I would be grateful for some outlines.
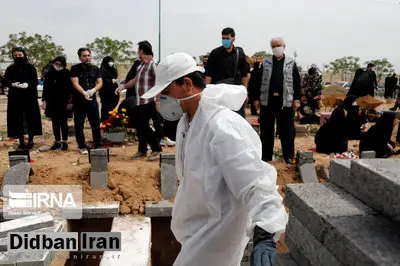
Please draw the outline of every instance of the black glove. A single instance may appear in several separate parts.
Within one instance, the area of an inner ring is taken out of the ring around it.
[[[274,266],[274,261],[276,250],[276,244],[273,238],[275,234],[271,234],[259,227],[257,225],[254,230],[254,235],[253,239],[254,247],[252,252],[251,261],[251,266]]]

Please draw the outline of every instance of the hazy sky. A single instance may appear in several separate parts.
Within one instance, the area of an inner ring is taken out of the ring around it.
[[[292,56],[295,49],[298,54],[299,65],[306,66],[315,63],[320,66],[342,56],[359,56],[362,62],[369,60],[386,57],[395,65],[397,72],[400,72],[400,53],[399,49],[400,35],[400,5],[397,0],[253,0],[246,1],[238,0],[203,0],[199,1],[183,0],[162,0],[162,26],[161,57],[173,52],[186,52],[194,56],[201,55],[221,45],[220,34],[223,28],[229,26],[236,30],[236,45],[243,47],[248,56],[261,49],[270,52],[269,41],[272,37],[280,36],[285,39],[287,46],[286,53]],[[76,54],[77,49],[98,37],[110,37],[114,39],[133,41],[136,50],[136,43],[146,39],[152,43],[156,59],[158,59],[158,0],[106,0],[68,0],[64,1],[46,0],[21,0],[17,2],[9,0],[0,0],[1,19],[0,36],[0,44],[4,44],[8,39],[8,34],[22,31],[51,35],[56,43],[64,46],[69,62],[79,61]]]

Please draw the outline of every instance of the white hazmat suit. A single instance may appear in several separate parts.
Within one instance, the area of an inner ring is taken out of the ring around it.
[[[238,110],[246,99],[247,93],[244,86],[220,84],[208,86],[203,90],[198,109],[189,125],[187,113],[180,120],[177,131],[176,169],[180,183],[173,207],[171,228],[176,238],[182,245],[182,249],[175,262],[174,266],[229,266],[239,266],[249,237],[252,237],[255,224],[270,233],[275,233],[275,242],[285,229],[288,217],[282,203],[282,198],[277,191],[276,183],[277,175],[275,168],[261,160],[261,145],[260,138],[248,122],[239,115],[231,110]]]

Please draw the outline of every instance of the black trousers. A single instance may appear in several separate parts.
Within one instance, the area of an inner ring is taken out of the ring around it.
[[[76,140],[80,149],[86,148],[85,142],[84,129],[84,123],[87,116],[92,130],[93,141],[97,147],[101,145],[100,119],[97,101],[95,99],[84,105],[74,105],[74,116],[75,132]]]
[[[260,110],[260,134],[262,145],[262,160],[267,161],[271,161],[273,154],[275,131],[275,120],[277,124],[277,131],[279,135],[281,141],[282,149],[283,156],[285,160],[293,159],[294,155],[294,143],[295,137],[294,116],[294,112],[292,107],[284,107],[283,109],[269,108],[261,105]]]
[[[101,98],[101,122],[103,122],[107,120],[109,116],[109,112],[113,110],[117,105],[119,100],[119,98],[118,96],[114,94],[115,95],[111,95],[103,96]]]
[[[164,133],[161,123],[162,125],[162,120],[163,120],[156,108],[152,109],[151,108],[152,115],[151,113],[151,118],[153,122],[153,126],[155,130],[155,136],[157,141],[159,142],[165,137]]]
[[[53,134],[55,138],[55,141],[61,141],[61,133],[62,135],[62,139],[63,141],[67,141],[69,132],[68,127],[68,112],[65,110],[60,110],[58,111],[53,113],[51,117],[52,124]]]
[[[150,120],[154,114],[154,112],[157,112],[155,102],[150,102],[150,103],[142,105],[137,106],[137,114],[135,118],[136,122],[137,135],[139,144],[138,151],[143,153],[147,153],[147,144],[149,144],[153,152],[160,152],[161,150],[160,142],[161,141],[157,140],[155,132],[151,129],[149,124]]]

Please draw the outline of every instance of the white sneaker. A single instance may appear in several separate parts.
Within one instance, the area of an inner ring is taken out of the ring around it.
[[[83,155],[87,155],[88,154],[88,150],[86,148],[82,148],[81,150],[80,148],[80,154]]]
[[[167,146],[167,141],[164,139],[163,138],[160,142],[160,146]]]
[[[176,142],[171,140],[167,137],[166,136],[165,141],[166,145],[170,147],[175,146]]]

